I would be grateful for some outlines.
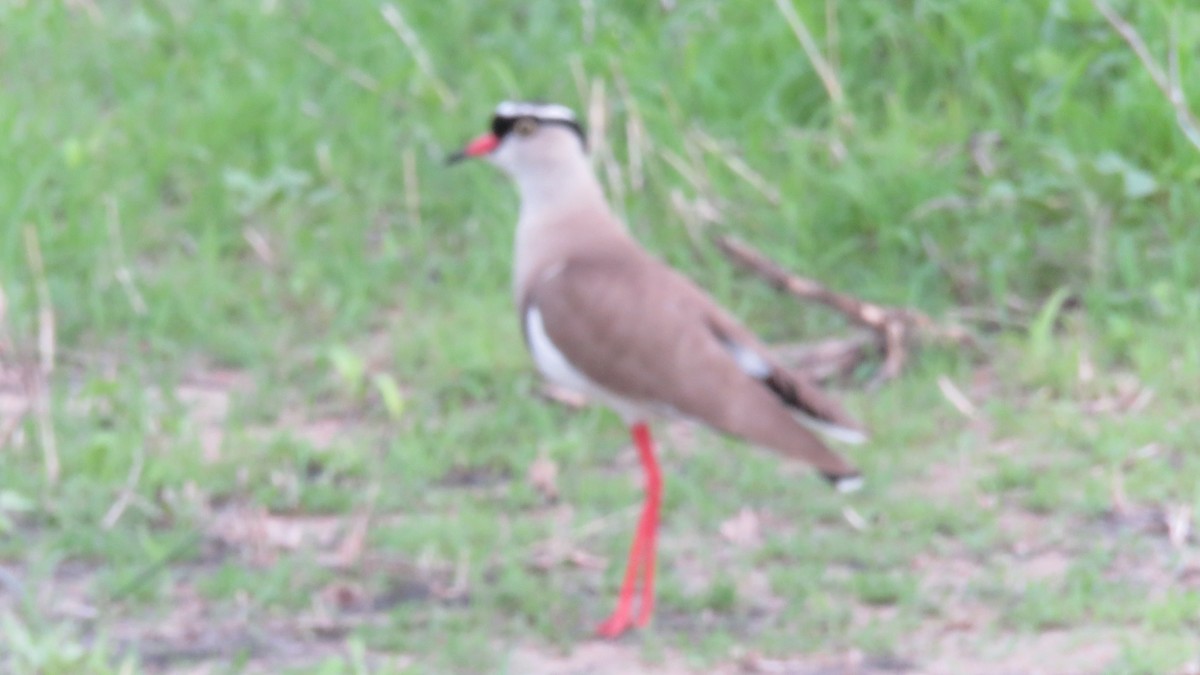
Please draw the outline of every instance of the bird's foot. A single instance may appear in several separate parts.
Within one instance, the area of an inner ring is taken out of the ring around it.
[[[627,631],[635,626],[631,613],[628,607],[620,607],[612,615],[598,626],[596,630],[596,635],[603,638],[612,639],[619,637]],[[639,621],[637,625],[644,625],[644,622]]]
[[[597,636],[610,639],[615,638],[634,628],[643,628],[650,622],[652,611],[648,606],[642,606],[635,619],[630,606],[626,604],[620,604],[610,617],[600,624],[595,631]]]

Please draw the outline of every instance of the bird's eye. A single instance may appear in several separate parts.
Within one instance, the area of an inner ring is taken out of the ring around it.
[[[537,127],[537,123],[533,118],[523,117],[515,121],[514,128],[516,133],[521,136],[527,136],[533,133]]]

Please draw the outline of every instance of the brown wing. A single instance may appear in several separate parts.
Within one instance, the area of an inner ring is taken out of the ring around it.
[[[690,282],[650,256],[632,248],[606,255],[598,254],[575,257],[530,287],[523,304],[539,309],[549,338],[575,368],[609,391],[630,399],[660,403],[730,434],[808,462],[835,480],[858,475],[855,469],[792,417],[783,400],[771,386],[745,373],[713,327],[712,302]]]

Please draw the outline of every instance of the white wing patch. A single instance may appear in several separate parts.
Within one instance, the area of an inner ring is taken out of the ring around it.
[[[772,368],[766,359],[751,349],[730,340],[721,340],[722,344],[732,356],[741,370],[748,375],[756,379],[763,380],[770,375]]]
[[[771,375],[772,368],[769,362],[757,352],[732,340],[722,339],[721,343],[727,350],[741,370],[749,376],[764,381]],[[794,408],[788,408],[795,419],[810,429],[839,441],[851,444],[861,444],[867,440],[867,435],[858,430],[845,427],[818,419]]]

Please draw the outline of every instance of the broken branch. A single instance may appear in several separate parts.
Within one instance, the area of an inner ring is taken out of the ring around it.
[[[877,383],[897,377],[907,361],[910,346],[920,340],[946,342],[961,346],[975,346],[974,338],[964,328],[954,325],[940,326],[927,315],[915,309],[880,306],[831,289],[814,280],[795,275],[750,246],[732,237],[720,235],[714,238],[717,246],[734,264],[757,275],[775,288],[803,300],[818,302],[839,312],[852,322],[873,332],[884,356],[882,368],[876,378]]]

